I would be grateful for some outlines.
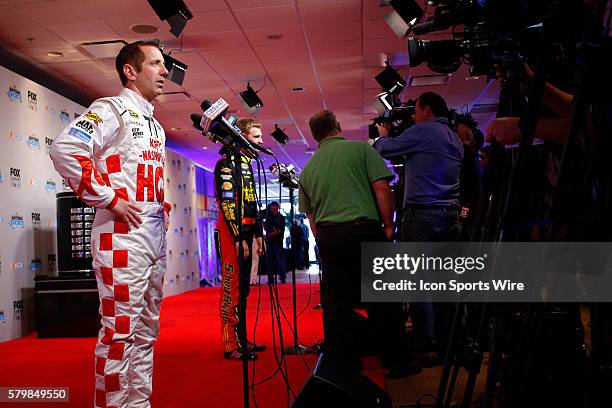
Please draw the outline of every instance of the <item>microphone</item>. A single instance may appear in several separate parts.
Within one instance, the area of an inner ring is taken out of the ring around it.
[[[218,119],[224,119],[224,115],[229,107],[229,105],[223,98],[219,98],[213,105],[209,100],[204,100],[201,105],[201,107],[204,111],[200,125],[206,132],[210,130],[214,125]]]
[[[268,149],[262,148],[256,149],[241,133],[239,128],[233,124],[236,122],[234,117],[227,119],[224,116],[230,106],[223,98],[219,98],[214,104],[207,99],[202,102],[200,106],[204,111],[199,124],[204,134],[208,134],[213,142],[219,141],[225,146],[237,145],[246,150],[253,155],[257,155],[257,149],[271,155],[271,153]]]
[[[278,165],[275,163],[270,166],[269,169],[274,175],[278,176],[282,186],[289,188],[299,188],[299,178],[296,176],[293,164],[287,165],[280,163]]]
[[[201,125],[202,115],[201,115],[193,113],[190,115],[192,122],[193,126],[197,129],[203,132],[204,130]]]
[[[214,104],[210,100],[206,99],[199,105],[203,111],[203,115],[192,114],[191,117],[194,126],[203,132],[211,134],[211,138],[214,142],[220,141],[225,145],[231,143],[232,139],[252,153],[257,154],[255,150],[274,156],[273,152],[268,148],[249,142],[242,134],[235,124],[235,119],[233,116],[228,119],[224,117],[230,105],[220,97]]]

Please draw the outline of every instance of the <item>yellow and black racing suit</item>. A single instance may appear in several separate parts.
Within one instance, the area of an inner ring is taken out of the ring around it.
[[[240,169],[234,169],[234,161],[232,156],[227,154],[218,161],[214,171],[216,200],[219,208],[219,216],[215,233],[216,243],[222,274],[222,286],[220,303],[222,330],[222,339],[225,352],[231,352],[240,348],[238,332],[239,266],[235,243],[244,240],[251,250],[253,237],[262,237],[262,228],[258,213],[258,209],[253,171],[250,158],[241,154]],[[241,176],[243,189],[242,194],[242,221],[243,227],[242,236],[239,236],[239,230],[237,220],[237,207],[238,201],[236,181],[237,174]],[[252,255],[249,249],[249,255],[243,264],[242,284],[245,301],[249,293],[249,280],[252,262]]]

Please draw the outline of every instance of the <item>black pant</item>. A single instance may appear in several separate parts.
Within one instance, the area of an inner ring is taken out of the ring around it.
[[[431,207],[429,208],[407,208],[404,212],[401,231],[402,241],[407,242],[453,242],[459,240],[459,226],[457,209],[450,207]],[[434,308],[433,302],[412,302],[410,306],[414,330],[414,346],[428,350],[434,350],[434,343],[438,343],[437,351],[444,352],[452,320],[452,303],[436,303]]]
[[[324,337],[326,351],[329,355],[341,360],[350,367],[359,369],[358,355],[356,334],[353,330],[353,309],[360,304],[361,242],[383,242],[387,241],[379,222],[365,223],[317,224],[317,243],[322,266],[321,299],[323,314]],[[406,356],[402,344],[404,325],[401,303],[366,303],[365,306],[371,328],[377,335],[376,348],[392,365],[406,363]]]

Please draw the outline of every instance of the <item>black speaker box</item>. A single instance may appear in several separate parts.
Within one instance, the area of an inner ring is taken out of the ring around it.
[[[303,386],[291,408],[338,408],[342,407],[361,408],[392,408],[392,400],[386,392],[362,374],[348,369],[339,362],[322,354],[311,376]]]

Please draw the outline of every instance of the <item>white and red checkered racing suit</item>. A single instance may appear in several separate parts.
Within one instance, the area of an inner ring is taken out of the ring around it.
[[[164,189],[165,133],[153,116],[153,105],[130,89],[124,88],[118,97],[103,98],[94,101],[87,111],[70,123],[55,140],[50,149],[50,155],[56,169],[84,202],[99,209],[96,213],[92,231],[91,247],[100,301],[101,328],[95,353],[95,406],[107,408],[116,407],[150,407],[149,399],[152,391],[153,347],[158,335],[163,279],[166,267],[166,235],[164,225],[164,211],[170,211],[170,205],[164,202]],[[119,199],[129,199],[141,208],[142,225],[129,231],[126,223],[117,220],[110,210]]]

